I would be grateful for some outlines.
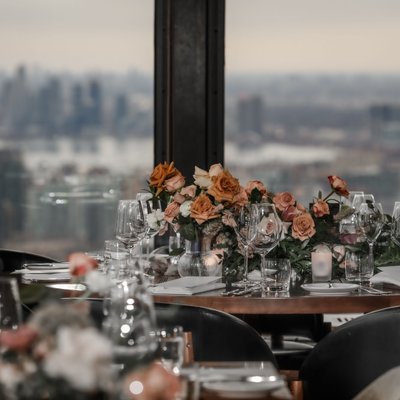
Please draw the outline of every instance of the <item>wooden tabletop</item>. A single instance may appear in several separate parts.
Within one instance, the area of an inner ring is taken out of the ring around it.
[[[298,285],[292,288],[288,294],[268,295],[257,293],[245,296],[222,296],[223,289],[216,291],[189,296],[183,295],[154,295],[154,301],[162,303],[173,303],[208,307],[224,311],[233,314],[320,314],[359,313],[363,313],[393,306],[400,306],[400,288],[395,289],[391,288],[389,290],[393,293],[382,295],[377,295],[355,292],[348,294],[332,295],[310,294]]]

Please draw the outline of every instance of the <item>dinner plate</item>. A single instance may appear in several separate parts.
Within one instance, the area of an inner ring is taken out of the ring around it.
[[[301,285],[302,288],[312,294],[324,294],[333,295],[350,293],[351,292],[358,288],[359,285],[355,284],[347,283],[334,283],[322,282],[320,283],[315,283],[305,284]]]
[[[276,381],[250,382],[232,381],[227,381],[205,382],[202,384],[205,389],[211,391],[218,393],[222,397],[232,399],[242,399],[247,397],[256,398],[265,398],[267,392],[279,388],[283,386],[283,380],[278,380]]]
[[[71,277],[70,276],[69,272],[61,272],[57,273],[46,273],[48,274],[42,273],[41,274],[35,273],[26,273],[21,276],[24,281],[39,282],[43,283],[48,282],[56,282],[69,281]]]

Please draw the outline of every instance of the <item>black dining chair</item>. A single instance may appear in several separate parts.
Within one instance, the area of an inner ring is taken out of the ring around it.
[[[224,312],[209,308],[185,305],[156,303],[155,308],[157,326],[160,328],[165,327],[182,326],[184,332],[190,332],[192,339],[194,361],[270,361],[277,367],[275,358],[268,345],[258,333],[249,325],[236,317]],[[103,317],[103,312],[102,301],[93,300],[91,303],[91,313],[96,323],[100,328]]]
[[[44,262],[58,262],[58,261],[50,257],[38,254],[27,252],[15,250],[7,249],[0,249],[0,274],[7,274],[12,272],[23,267],[23,264],[29,263]]]
[[[330,333],[316,345],[300,368],[299,377],[303,381],[304,395],[304,400],[337,399],[345,400],[351,399],[355,396],[370,383],[387,371],[396,366],[400,366],[400,307],[393,307],[363,315],[339,327]]]

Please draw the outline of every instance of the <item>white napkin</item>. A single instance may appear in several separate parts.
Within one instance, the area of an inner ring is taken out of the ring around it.
[[[385,266],[387,267],[382,267],[378,268],[382,271],[373,276],[370,280],[371,283],[385,283],[393,285],[398,286],[400,287],[400,266]]]

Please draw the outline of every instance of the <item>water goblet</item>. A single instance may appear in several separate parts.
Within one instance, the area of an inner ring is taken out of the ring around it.
[[[140,244],[144,238],[148,229],[146,218],[142,205],[138,200],[120,200],[118,205],[116,227],[116,238],[125,245],[129,253],[129,264],[132,268],[134,264],[134,250],[137,244]]]
[[[362,203],[375,203],[375,199],[373,195],[372,194],[364,193],[358,193],[354,195],[352,203],[352,208],[354,208],[356,213],[359,209]]]
[[[367,242],[369,247],[369,252],[368,261],[370,265],[370,268],[373,272],[374,266],[374,245],[382,230],[385,220],[385,219],[381,203],[369,203],[363,203],[361,204],[357,214],[357,224],[360,230]]]
[[[256,236],[254,241],[255,251],[261,256],[261,273],[263,274],[266,269],[266,255],[272,251],[280,242],[282,234],[282,223],[277,213],[274,204],[269,203],[252,204],[256,220]],[[262,274],[262,279],[264,278]]]
[[[256,224],[255,211],[250,204],[241,208],[234,216],[235,224],[234,228],[238,242],[242,245],[244,252],[244,268],[243,279],[238,283],[246,285],[249,283],[248,276],[248,269],[249,247],[254,240],[256,236]]]

